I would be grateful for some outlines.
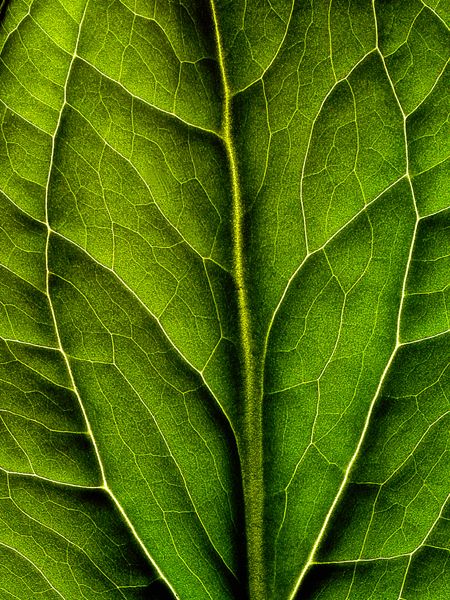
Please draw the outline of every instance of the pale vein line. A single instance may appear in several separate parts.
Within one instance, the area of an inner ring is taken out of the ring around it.
[[[409,26],[403,41],[395,48],[390,52],[385,54],[385,57],[388,58],[394,55],[404,46],[408,46],[408,50],[410,50],[409,45],[409,39],[411,35],[416,22],[419,17],[425,8],[424,4],[421,9],[417,13],[414,17],[410,25]]]
[[[28,10],[20,19],[16,25],[7,33],[0,50],[0,57],[3,53],[6,45],[13,34],[18,31],[23,22],[31,15],[31,9],[33,5],[33,0],[29,4]],[[2,0],[0,3],[0,11],[3,11],[7,2],[10,0]],[[0,24],[3,29],[3,21]]]
[[[220,553],[219,549],[213,540],[198,510],[198,504],[194,499],[191,493],[190,488],[182,469],[173,453],[171,445],[167,439],[155,416],[134,385],[129,381],[125,375],[117,365],[115,365],[117,370],[130,387],[139,400],[144,409],[151,418],[175,466],[182,481],[194,513],[198,519],[203,530],[208,540],[223,564],[234,576],[236,576],[231,565],[227,564],[226,560]],[[209,596],[209,592],[205,584],[184,559],[180,556],[180,558],[189,570],[198,580]],[[219,474],[217,470],[218,481],[219,479]],[[212,455],[214,461],[215,457]]]
[[[72,435],[83,436],[85,437],[89,433],[86,431],[79,431],[67,429],[56,429],[47,425],[46,423],[41,420],[36,419],[31,417],[26,414],[22,414],[13,410],[6,409],[4,408],[0,408],[0,414],[3,415],[3,414],[18,418],[27,421],[45,429],[51,433]],[[5,382],[6,380],[0,379],[1,382]],[[7,385],[10,382],[6,381]],[[17,386],[13,386],[19,389]]]
[[[427,336],[424,337],[402,342],[398,345],[400,346],[406,346],[419,343],[438,338],[446,336],[449,332],[449,330],[446,330],[433,335]]]
[[[8,426],[8,425],[2,415],[0,413],[0,421],[3,425],[5,429],[6,430],[13,441],[25,457],[29,465],[30,469],[30,471],[34,474],[36,473],[35,472],[32,461],[29,456],[26,450],[22,446],[18,439],[17,438]]]
[[[99,262],[89,253],[83,248],[59,232],[50,228],[51,231],[66,241],[78,247],[102,268],[106,269],[114,275],[120,282],[139,302],[157,323],[165,338],[180,357],[199,377],[210,393],[225,416],[231,427],[234,431],[230,417],[222,404],[207,383],[203,373],[205,365],[201,370],[194,366],[188,359],[175,345],[163,327],[159,320],[150,310],[137,295],[114,270]],[[181,238],[192,251],[202,260],[206,258],[211,261],[226,272],[225,268],[211,257],[203,257],[184,237],[177,227],[170,222],[167,217],[162,211],[158,203],[154,200],[149,187],[146,181],[139,172],[132,162],[121,154],[118,150],[114,148],[102,137],[105,144],[130,164],[143,182],[151,196],[154,204],[166,222]],[[151,105],[143,99],[133,95],[119,82],[109,77],[99,70],[93,65],[78,55],[76,49],[70,65],[71,70],[76,57],[81,60],[97,71],[101,75],[110,80],[122,88],[131,96],[143,102],[156,110],[160,110],[159,108]],[[49,223],[44,222],[37,219],[24,210],[5,194],[5,196],[20,212],[49,228]],[[186,125],[222,137],[214,131],[205,130],[187,122],[183,121]],[[68,102],[65,93],[64,98],[64,102],[79,113],[83,118],[87,120],[85,116]],[[166,113],[178,119],[180,118],[171,113]],[[57,128],[59,127],[60,118],[58,121]]]
[[[441,160],[440,160],[420,171],[418,171],[414,172],[413,177],[414,178],[418,177],[426,173],[428,173],[439,167],[443,166],[444,164],[448,163],[450,157],[446,156]],[[428,137],[432,137],[430,136],[425,136]]]
[[[112,82],[126,92],[130,96],[141,102],[154,111],[164,114],[169,117],[190,128],[212,135],[217,138],[222,139],[221,135],[218,131],[201,126],[186,120],[177,114],[152,103],[138,95],[130,91],[124,84],[110,76],[83,57],[76,53],[72,58],[70,65],[74,62],[74,58],[78,59],[94,70],[106,79]],[[36,128],[51,136],[51,134],[28,120],[13,109],[9,109]],[[8,69],[13,77],[17,79],[18,83],[34,98],[31,93],[9,68],[3,61],[4,66]],[[67,50],[58,45],[52,38],[50,38],[57,48],[68,54]],[[36,98],[35,100],[43,104],[52,110],[56,110],[51,106],[45,104],[43,100]],[[48,32],[43,32],[49,37]],[[28,12],[26,16],[31,16]],[[179,61],[183,63],[188,61]]]
[[[9,267],[5,264],[0,264],[0,269],[3,269],[11,274],[25,284],[31,287],[36,292],[41,296],[45,296],[45,292],[44,292],[35,285],[14,271]],[[21,311],[24,312],[26,311]]]
[[[405,465],[419,448],[422,443],[433,429],[440,424],[442,420],[447,420],[446,417],[450,414],[450,410],[448,410],[442,414],[431,423],[429,425],[422,434],[413,447],[398,466],[394,469],[387,479],[380,485],[383,487],[388,484]],[[427,478],[425,477],[422,481],[426,482]],[[442,373],[437,380],[438,382],[442,375]],[[438,465],[440,458],[436,463]]]
[[[329,5],[327,13],[327,22],[329,41],[329,53],[331,68],[334,77],[335,83],[338,79],[334,67],[333,56],[332,33],[331,22],[331,12],[332,4],[333,0],[329,0]]]
[[[411,565],[413,555],[411,554],[410,556],[407,564],[405,570],[401,586],[398,596],[398,600],[401,600],[405,586],[407,578],[408,573]]]
[[[287,22],[285,28],[284,34],[271,60],[268,65],[264,68],[262,73],[258,77],[258,78],[251,82],[243,88],[234,91],[234,95],[240,94],[244,92],[263,79],[266,74],[270,69],[279,55],[282,48],[287,37],[292,19],[293,12],[295,7],[296,1],[292,0],[291,3],[291,7]]]
[[[130,96],[135,99],[141,102],[148,107],[156,112],[161,113],[191,128],[211,135],[219,139],[223,139],[220,133],[214,130],[205,128],[185,120],[181,117],[174,113],[156,105],[152,104],[148,101],[130,91],[125,85],[111,77],[105,73],[93,64],[83,57],[77,54],[75,57],[84,63],[103,77],[118,86]]]
[[[447,211],[450,211],[450,207],[448,206],[443,207],[443,208],[431,213],[428,213],[420,217],[421,221],[422,220],[438,215]]]
[[[45,218],[47,229],[47,234],[45,255],[46,269],[46,288],[50,310],[57,340],[59,349],[62,355],[75,393],[89,434],[91,438],[98,463],[102,480],[102,486],[113,501],[139,546],[142,550],[147,559],[154,568],[158,574],[165,582],[176,598],[178,597],[175,591],[147,549],[123,508],[107,484],[104,467],[96,441],[94,437],[88,416],[76,384],[68,357],[63,349],[56,317],[50,293],[49,245],[50,241],[51,232],[48,209],[51,176],[55,155],[57,135],[61,124],[63,111],[67,102],[67,88],[74,62],[77,55],[78,46],[81,36],[81,32],[89,1],[87,0],[83,12],[79,27],[73,55],[68,70],[64,87],[64,96],[63,103],[60,110],[56,127],[52,139],[52,146],[48,176],[46,187],[45,200]]]
[[[35,569],[42,577],[45,580],[49,587],[51,589],[60,597],[65,600],[64,596],[59,592],[47,578],[43,572],[40,569],[33,561],[23,554],[18,550],[7,544],[0,542],[0,546],[6,548],[19,556],[23,559]]]
[[[447,30],[449,30],[450,29],[449,26],[444,20],[436,11],[434,8],[433,8],[428,4],[422,0],[421,0],[422,4],[433,13],[438,20],[442,23]]]
[[[241,458],[241,471],[243,487],[248,577],[248,594],[253,598],[265,599],[266,591],[263,529],[264,525],[263,439],[262,422],[261,384],[257,368],[253,336],[245,256],[244,206],[240,186],[237,155],[233,135],[232,110],[232,95],[225,60],[225,54],[216,4],[216,0],[209,0],[214,27],[217,56],[220,70],[223,95],[222,131],[228,163],[231,188],[233,272],[236,288],[239,336],[241,353],[240,360],[242,371],[242,420],[243,438]]]
[[[91,564],[105,579],[111,583],[114,588],[118,590],[121,596],[125,597],[121,589],[104,571],[94,560],[84,548],[65,536],[62,532],[40,521],[16,502],[11,491],[9,478],[8,476],[7,482],[9,493],[9,497],[12,503],[17,509],[21,513],[28,519],[44,529],[49,531],[56,536],[63,539],[68,545],[78,550],[80,554],[84,555]],[[80,583],[74,574],[71,565],[67,559],[67,566],[79,587],[80,587]],[[93,525],[97,525],[92,520]]]
[[[187,121],[173,112],[166,110],[161,107],[152,104],[148,101],[134,94],[118,81],[107,75],[90,62],[79,55],[75,52],[70,63],[70,69],[71,69],[74,58],[78,58],[95,70],[104,77],[118,85],[131,96],[139,100],[149,107],[159,112],[163,113],[188,126],[203,132],[208,133],[220,138],[220,134],[216,131],[208,129]],[[54,44],[58,48],[65,53],[69,55],[68,51],[58,44],[40,25],[31,14],[31,4],[28,11],[14,29],[8,35],[1,50],[0,57],[3,52],[4,47],[9,38],[16,30],[18,31],[23,21],[29,16],[37,26]],[[166,33],[155,19],[149,19],[157,24],[166,37]],[[73,17],[68,13],[66,8],[61,4],[63,9],[73,21]],[[133,13],[137,16],[145,18],[137,13]],[[18,80],[19,84],[25,88],[22,83]],[[5,68],[9,68],[5,63]],[[179,61],[181,63],[188,61]],[[124,5],[128,10],[128,6]],[[37,125],[34,126],[40,129]],[[171,46],[170,40],[168,40]],[[11,72],[13,76],[15,74]]]
[[[327,531],[329,523],[346,489],[353,466],[358,458],[372,419],[374,410],[389,371],[400,346],[400,330],[407,280],[410,269],[419,220],[419,215],[416,201],[410,178],[409,167],[408,145],[406,123],[406,116],[402,108],[393,83],[388,72],[384,58],[379,48],[378,27],[375,5],[375,0],[371,0],[375,26],[376,42],[376,50],[381,58],[385,72],[403,119],[403,126],[405,150],[406,174],[411,191],[416,218],[403,279],[400,302],[397,316],[396,337],[396,342],[389,359],[382,374],[378,385],[369,407],[362,431],[355,450],[348,464],[339,488],[329,509],[304,566],[288,599],[294,600],[301,585],[310,567],[314,563],[314,558]]]
[[[96,259],[84,248],[75,242],[59,232],[51,228],[49,224],[44,221],[41,221],[30,215],[20,207],[14,203],[14,201],[5,194],[8,200],[23,214],[37,222],[44,225],[50,232],[56,235],[68,243],[76,247],[91,260],[99,266],[112,274],[115,278],[139,303],[157,324],[165,339],[185,364],[199,377],[226,418],[232,430],[235,431],[230,415],[211,388],[204,375],[206,364],[200,369],[194,366],[185,355],[181,352],[168,335],[159,319],[148,307],[131,287],[120,277],[116,271],[100,262]],[[19,340],[7,339],[6,341],[10,341],[20,343],[25,345],[56,350],[59,348],[35,344]],[[210,260],[220,268],[227,272],[220,264],[208,257],[201,260]],[[16,272],[10,271],[16,276]],[[26,283],[30,283],[25,280]]]
[[[304,206],[303,191],[303,185],[305,177],[305,170],[312,140],[315,126],[325,104],[340,83],[347,81],[352,74],[367,58],[374,50],[364,55],[352,68],[346,76],[338,80],[336,80],[322,101],[319,107],[315,118],[311,126],[302,166],[300,181],[300,202],[302,211],[306,253],[306,259],[312,254],[309,250],[308,238],[307,234],[306,215]],[[283,293],[282,298],[286,295],[287,290],[298,271],[304,263],[303,261],[302,265],[296,270],[289,280]],[[340,231],[355,218],[354,217],[342,227],[336,233]],[[280,303],[276,307],[272,320],[273,320],[279,307]],[[390,188],[393,184],[392,183],[385,191]],[[370,204],[368,203],[364,208],[365,208]],[[336,235],[335,233],[332,237]],[[269,330],[271,325],[270,323]]]
[[[330,521],[347,485],[351,471],[359,455],[369,427],[372,415],[386,377],[393,362],[397,349],[397,344],[393,350],[384,370],[377,388],[369,407],[367,416],[357,445],[353,455],[350,460],[345,471],[341,484],[327,513],[321,528],[306,562],[296,582],[293,590],[289,596],[289,600],[294,600],[298,590],[305,577],[307,572],[314,561],[314,558],[326,532]],[[400,321],[401,311],[401,306],[398,315],[398,322]]]
[[[19,113],[9,105],[2,99],[0,99],[0,103],[10,112],[16,117],[19,118],[41,133],[42,133],[46,136],[51,138],[51,134],[25,117],[25,116]],[[33,181],[31,182],[42,187],[39,183]],[[30,179],[26,181],[31,181]]]
[[[36,473],[31,473],[11,470],[4,467],[0,467],[0,470],[9,475],[17,477],[30,479],[34,479],[48,483],[58,486],[78,489],[89,490],[104,490],[104,487],[101,485],[87,485],[77,484],[65,481],[56,480]]]
[[[11,68],[5,63],[3,59],[0,54],[0,61],[3,66],[8,70],[11,75],[17,82],[22,89],[36,102],[40,104],[48,109],[54,113],[57,113],[56,109],[52,106],[48,104],[41,99],[37,96],[33,94],[19,78],[15,72],[11,70]]]
[[[433,92],[439,83],[446,70],[447,67],[450,61],[447,61],[444,65],[442,69],[436,77],[435,81],[434,81],[433,85],[427,93],[410,112],[405,115],[410,116],[419,108],[420,108],[427,99]],[[432,165],[434,166],[422,172],[426,172],[438,165]],[[416,176],[422,173],[415,173]],[[440,164],[442,163],[437,163]]]
[[[107,139],[98,132],[97,128],[93,126],[83,113],[77,108],[71,104],[67,103],[82,119],[92,127],[104,144],[104,146],[109,148],[112,152],[124,160],[143,183],[152,201],[167,226],[175,232],[192,252],[202,261],[206,259],[210,260],[227,273],[228,272],[225,267],[212,258],[213,248],[211,248],[210,254],[204,257],[188,240],[178,228],[163,211],[159,203],[155,200],[149,184],[132,160],[120,152],[118,148],[114,147]],[[98,173],[98,170],[91,164],[76,150],[72,148],[73,151],[94,170]],[[155,143],[152,139],[144,138],[151,143]],[[171,174],[178,183],[180,183],[175,177],[171,171]],[[222,215],[218,213],[219,219],[222,220]],[[110,219],[113,224],[118,224],[113,221],[110,215]],[[105,204],[109,213],[109,210],[105,200]],[[158,145],[158,148],[162,151]]]
[[[102,269],[112,274],[118,283],[120,283],[127,292],[134,298],[157,325],[165,340],[185,365],[191,369],[193,373],[201,379],[201,382],[206,388],[214,400],[229,422],[232,428],[232,424],[229,415],[222,404],[209,385],[203,373],[204,367],[200,370],[181,352],[168,335],[163,326],[160,320],[150,309],[131,287],[111,268],[102,264],[84,249],[75,242],[67,238],[55,230],[50,229],[51,233],[59,237],[68,243],[76,247],[85,255]],[[56,275],[62,279],[60,276]]]
[[[0,337],[1,340],[7,343],[14,343],[35,348],[43,349],[48,350],[56,351],[59,349],[56,347],[49,346],[38,344],[36,344],[31,342],[20,340],[10,338]],[[63,387],[65,386],[61,386],[59,387]]]
[[[272,133],[269,114],[269,104],[266,89],[265,82],[262,78],[262,90],[264,99],[265,107],[266,121],[268,136],[268,141],[266,147],[264,167],[264,171],[262,175],[261,181],[255,196],[258,198],[263,187],[266,179],[267,171],[269,167],[269,159],[272,141]]]
[[[278,303],[273,313],[266,335],[264,350],[264,356],[266,356],[270,334],[276,317],[293,282],[298,274],[309,259],[322,251],[340,234],[349,226],[363,214],[367,211],[368,208],[406,177],[404,174],[392,183],[362,208],[348,221],[343,225],[334,233],[318,248],[306,254],[303,260],[291,276],[288,281],[285,287]]]
[[[434,427],[439,424],[442,419],[446,418],[450,411],[447,411],[428,426],[414,446],[402,461],[392,472],[386,480],[381,484],[379,484],[379,489],[373,503],[370,520],[362,543],[358,559],[361,559],[366,547],[367,542],[377,510],[377,506],[384,486],[386,486],[404,466],[410,459],[418,449],[420,445]],[[416,549],[420,548],[430,533],[428,531],[425,537]],[[422,487],[426,485],[426,477],[425,479]],[[446,501],[444,503],[445,506]],[[432,526],[433,529],[434,524]]]
[[[372,563],[381,562],[387,562],[393,560],[399,560],[403,558],[409,557],[412,553],[407,553],[403,554],[389,556],[382,556],[371,558],[345,559],[332,561],[313,561],[310,565],[347,565]]]
[[[177,556],[187,569],[200,583],[210,598],[211,596],[205,585],[198,575],[194,572],[188,563],[179,551],[176,539],[173,534],[167,521],[166,514],[170,512],[178,512],[176,511],[172,511],[164,510],[153,489],[149,482],[146,478],[138,461],[136,453],[121,434],[119,428],[112,405],[107,398],[99,380],[97,374],[96,375],[97,383],[105,400],[110,404],[115,426],[118,434],[123,444],[133,456],[136,467],[139,472],[155,503],[158,507],[162,514],[163,520],[175,552]],[[124,379],[133,390],[147,409],[147,410],[154,420],[153,416],[149,409],[145,404],[135,389],[122,373],[116,364],[115,367]],[[166,447],[176,466],[178,466],[166,442]],[[194,510],[192,512],[198,516],[195,510],[195,506],[192,506]],[[162,438],[165,443],[164,436]],[[188,511],[180,511],[184,512]]]
[[[70,52],[54,40],[50,35],[44,28],[35,18],[30,11],[30,18],[35,25],[51,42],[54,46],[60,50],[69,57],[71,56]],[[75,22],[74,18],[68,13],[66,9],[63,5],[61,1],[59,3],[60,5],[72,21]],[[37,68],[34,62],[30,58],[30,62]],[[46,78],[43,74],[42,77]],[[55,83],[57,85],[60,87],[59,84]],[[18,33],[20,37],[20,32],[18,32]]]
[[[47,223],[45,221],[41,220],[27,212],[26,210],[21,207],[2,189],[0,193],[22,214],[31,219],[35,222],[47,227]]]
[[[185,364],[197,374],[216,402],[219,407],[223,412],[233,428],[229,415],[210,387],[203,374],[206,367],[206,364],[200,369],[194,366],[189,360],[177,347],[173,342],[165,330],[160,320],[149,308],[136,293],[120,276],[116,271],[100,262],[82,247],[74,241],[48,226],[49,231],[80,250],[91,260],[103,269],[111,273],[124,289],[133,296],[157,324],[165,339]],[[22,344],[28,346],[53,350],[60,350],[57,346],[53,347],[40,344],[34,344],[26,341],[7,338],[0,338],[6,341]],[[4,265],[0,265],[2,267],[21,279],[16,273]],[[45,293],[35,288],[39,293],[45,295]],[[33,285],[27,281],[22,280],[31,286]],[[213,263],[222,268],[219,264],[212,261]],[[37,221],[45,225],[45,222]]]
[[[431,545],[426,543],[427,540],[436,527],[440,519],[443,518],[443,514],[450,496],[448,496],[443,503],[438,515],[423,538],[411,552],[390,556],[382,556],[370,558],[347,559],[332,561],[318,561],[310,563],[313,565],[348,565],[369,564],[399,560],[405,558],[409,558],[408,562],[406,566],[405,572],[398,598],[401,598],[405,584],[408,570],[414,557],[421,549],[425,547],[448,551],[447,548],[440,547]]]

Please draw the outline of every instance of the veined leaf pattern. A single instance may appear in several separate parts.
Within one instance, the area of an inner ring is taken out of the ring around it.
[[[0,224],[0,597],[7,599],[146,598],[212,600],[443,600],[450,597],[449,534],[449,156],[448,96],[449,6],[444,0],[271,0],[226,2],[222,0],[5,0],[0,7],[0,198],[2,218]]]

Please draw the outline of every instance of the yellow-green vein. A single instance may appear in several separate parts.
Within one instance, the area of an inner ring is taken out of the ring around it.
[[[244,222],[244,208],[239,179],[238,161],[233,138],[232,105],[232,94],[228,80],[218,15],[214,0],[210,0],[217,47],[217,55],[223,87],[223,104],[222,133],[228,161],[231,182],[232,214],[233,273],[236,287],[240,344],[241,380],[242,424],[239,434],[238,445],[241,463],[244,498],[245,523],[247,547],[248,593],[250,600],[263,600],[267,599],[264,554],[264,530],[263,526],[264,506],[263,451],[262,412],[262,385],[253,340],[247,284],[245,257]]]

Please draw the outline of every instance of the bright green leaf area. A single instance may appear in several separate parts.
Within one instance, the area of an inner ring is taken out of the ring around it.
[[[448,600],[450,596],[450,252],[449,1],[436,0],[2,0],[0,18],[0,600],[114,600]]]

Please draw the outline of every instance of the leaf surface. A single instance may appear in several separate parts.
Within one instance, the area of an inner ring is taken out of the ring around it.
[[[443,600],[450,595],[449,544],[449,247],[448,6],[445,2],[267,1],[227,2],[216,0],[152,3],[135,0],[9,0],[0,8],[0,273],[0,594],[2,598],[147,598],[283,600]]]

